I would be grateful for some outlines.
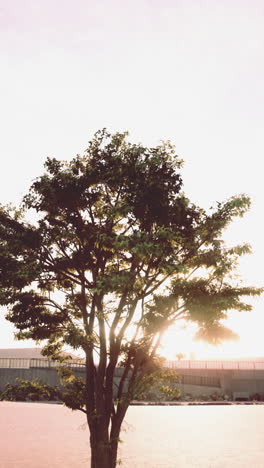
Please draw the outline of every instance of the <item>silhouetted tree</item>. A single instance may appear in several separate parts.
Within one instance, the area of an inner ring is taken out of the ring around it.
[[[83,156],[78,156],[69,162],[48,159],[45,165],[46,172],[32,184],[21,211],[2,207],[0,214],[0,302],[9,308],[7,317],[18,329],[17,337],[21,339],[46,340],[45,353],[55,359],[65,344],[85,352],[86,381],[70,376],[71,388],[65,398],[67,405],[85,412],[90,432],[91,468],[112,468],[116,466],[118,442],[122,423],[131,400],[157,370],[155,359],[163,334],[168,327],[181,318],[197,323],[200,327],[199,336],[212,341],[232,336],[220,323],[230,309],[249,311],[252,307],[241,301],[241,297],[260,294],[261,289],[239,286],[231,275],[238,257],[250,251],[249,245],[227,248],[221,238],[222,232],[235,217],[244,215],[250,204],[249,198],[243,195],[232,198],[207,212],[191,203],[182,192],[181,162],[170,142],[151,148],[127,142],[126,133],[110,134],[103,130],[96,133]],[[122,366],[123,371],[115,396],[113,388],[114,373],[118,366]],[[37,212],[37,222],[26,221],[26,210]]]

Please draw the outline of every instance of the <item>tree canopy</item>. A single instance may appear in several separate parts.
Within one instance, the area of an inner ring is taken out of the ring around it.
[[[207,212],[191,202],[182,191],[181,161],[171,143],[165,142],[153,148],[127,142],[127,133],[109,134],[105,129],[95,134],[83,156],[78,155],[70,162],[48,158],[45,165],[45,173],[34,181],[19,210],[2,206],[0,213],[0,304],[8,306],[7,319],[16,324],[18,339],[45,340],[45,353],[57,359],[64,344],[83,351],[86,359],[86,380],[82,383],[76,381],[76,407],[86,413],[89,426],[93,468],[115,468],[119,433],[127,409],[137,390],[156,369],[155,360],[163,334],[170,325],[183,318],[199,325],[198,337],[214,342],[233,336],[221,323],[230,310],[247,311],[252,307],[243,301],[243,297],[258,295],[263,290],[239,284],[233,273],[240,256],[250,252],[250,248],[247,244],[228,248],[222,238],[223,231],[234,218],[243,216],[250,206],[250,200],[246,195],[235,196]],[[123,372],[115,395],[113,389],[114,372],[117,366],[122,366]],[[35,210],[37,221],[31,223],[27,217],[28,210]],[[68,406],[74,406],[70,398]]]

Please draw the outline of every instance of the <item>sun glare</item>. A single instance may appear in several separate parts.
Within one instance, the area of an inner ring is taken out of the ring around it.
[[[263,316],[260,316],[259,321],[261,325],[257,333],[254,324],[252,320],[252,330],[249,326],[249,318],[247,313],[245,314],[234,313],[233,316],[226,320],[225,325],[229,327],[239,335],[239,341],[228,341],[216,346],[203,342],[194,339],[197,328],[194,324],[188,324],[184,327],[179,327],[175,326],[170,328],[163,336],[162,344],[159,350],[160,355],[169,360],[177,360],[176,355],[180,353],[184,355],[184,359],[199,359],[203,360],[212,359],[236,359],[258,357],[263,357],[263,346],[259,344],[262,342],[261,337],[264,323]]]

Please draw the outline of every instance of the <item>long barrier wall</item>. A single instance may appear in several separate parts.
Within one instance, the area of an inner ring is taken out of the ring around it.
[[[201,386],[198,379],[204,379],[203,385],[208,388],[208,393],[213,386],[218,393],[224,393],[231,396],[238,392],[244,392],[249,395],[264,394],[264,361],[212,361],[181,360],[177,361],[167,361],[165,366],[176,370],[182,378],[182,394],[189,392],[195,395],[199,395],[198,388],[188,380],[190,377],[197,379],[197,385]],[[203,392],[199,393],[207,393],[205,387]]]
[[[0,390],[3,390],[6,384],[17,384],[17,379],[28,380],[32,380],[39,379],[51,386],[58,386],[60,383],[60,378],[57,371],[58,367],[64,367],[71,368],[77,377],[84,377],[85,369],[85,365],[83,362],[73,361],[69,361],[62,363],[53,361],[43,358],[44,359],[33,358],[29,359],[11,358],[0,358]],[[115,372],[114,391],[117,387],[123,374],[123,368],[117,368]]]
[[[179,385],[183,395],[187,393],[192,393],[193,395],[208,394],[215,392],[232,395],[236,392],[246,392],[250,395],[257,394],[264,394],[264,362],[256,361],[185,361],[166,361],[165,367],[175,369],[179,375]],[[64,366],[72,368],[77,377],[84,376],[85,366],[83,362],[73,361],[68,361],[64,363],[55,362],[44,358],[40,359],[33,358],[29,359],[17,358],[0,358],[0,390],[8,383],[15,384],[17,378],[28,380],[33,380],[38,378],[52,386],[59,385],[59,377],[57,371],[57,367]],[[115,386],[117,386],[123,372],[123,368],[117,368],[115,375]]]
[[[15,384],[17,379],[29,380],[40,379],[44,382],[52,386],[59,385],[59,377],[57,372],[57,368],[63,366],[69,367],[73,369],[76,376],[80,377],[84,375],[84,364],[79,362],[74,361],[65,363],[55,362],[44,358],[40,359],[33,358],[29,359],[17,358],[0,358],[0,388],[2,390],[7,383]]]

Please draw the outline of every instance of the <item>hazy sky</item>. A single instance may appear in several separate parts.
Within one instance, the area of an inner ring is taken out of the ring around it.
[[[129,130],[131,140],[150,145],[158,143],[160,139],[170,139],[185,162],[183,173],[185,192],[193,201],[206,208],[237,193],[248,193],[252,198],[252,209],[248,215],[229,229],[225,238],[231,242],[251,242],[255,254],[241,261],[241,272],[251,285],[264,285],[262,272],[264,261],[262,224],[264,128],[264,2],[255,0],[148,0],[95,0],[0,0],[0,134],[1,167],[0,203],[18,203],[34,178],[41,174],[46,156],[69,159],[85,149],[89,139],[98,128],[106,127],[113,131]],[[171,353],[195,351],[206,357],[209,352],[223,356],[228,353],[235,355],[263,355],[264,297],[254,301],[254,313],[234,314],[230,325],[241,334],[240,343],[222,346],[216,353],[208,348],[191,344],[190,332],[170,333],[167,339],[167,348],[171,339]],[[1,319],[0,347],[28,346],[28,343],[13,342],[11,325]]]

